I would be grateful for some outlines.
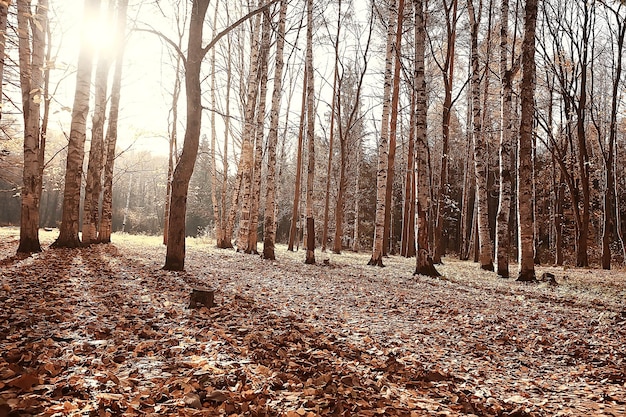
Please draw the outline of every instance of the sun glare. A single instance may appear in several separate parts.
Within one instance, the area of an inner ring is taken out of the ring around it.
[[[110,22],[104,21],[101,19],[97,19],[85,25],[83,35],[87,44],[93,51],[98,53],[110,51],[114,47],[115,39],[115,34]]]

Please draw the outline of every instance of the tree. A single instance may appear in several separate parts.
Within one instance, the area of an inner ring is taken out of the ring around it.
[[[437,191],[435,203],[434,236],[434,252],[433,257],[435,263],[441,263],[441,258],[444,253],[443,225],[444,221],[444,206],[445,198],[449,186],[448,181],[449,146],[450,138],[450,127],[453,105],[456,99],[453,100],[453,88],[455,64],[456,29],[459,17],[457,13],[458,5],[458,0],[443,0],[443,8],[445,15],[446,37],[444,58],[442,63],[436,59],[436,55],[433,52],[433,56],[441,73],[443,83],[444,93],[442,116],[442,148],[441,165],[439,177],[439,186]]]
[[[60,227],[60,234],[52,246],[73,248],[81,246],[79,234],[80,192],[83,172],[84,148],[86,136],[86,124],[89,111],[89,102],[91,87],[91,79],[93,63],[93,51],[87,43],[86,37],[83,33],[79,53],[76,80],[76,86],[73,107],[67,156],[63,205],[62,221]],[[85,0],[84,13],[85,21],[100,9],[100,0]]]
[[[277,207],[276,196],[276,149],[278,137],[278,128],[280,104],[282,95],[282,82],[284,62],[285,28],[285,24],[287,8],[287,0],[281,0],[278,21],[278,27],[276,45],[276,55],[274,75],[274,83],[272,97],[270,116],[270,123],[267,144],[268,161],[266,178],[267,182],[266,191],[264,219],[264,236],[263,257],[266,259],[275,260],[276,212]]]
[[[259,75],[260,82],[259,89],[259,98],[256,112],[255,135],[255,149],[253,173],[251,194],[250,225],[248,236],[248,242],[247,253],[258,253],[257,245],[258,241],[259,208],[261,196],[261,174],[263,162],[264,140],[264,123],[265,117],[268,75],[268,67],[270,43],[270,24],[271,19],[269,11],[267,9],[263,14],[263,23],[261,29],[261,33]]]
[[[177,143],[178,139],[178,106],[181,90],[181,67],[183,56],[173,51],[172,55],[175,60],[175,76],[172,94],[172,102],[168,119],[169,120],[168,155],[168,169],[164,213],[163,244],[167,246],[169,225],[169,217],[171,198],[171,182],[174,168],[177,163],[178,155]],[[186,23],[181,21],[179,2],[175,10],[177,33],[177,45],[178,49],[182,48],[184,27],[180,27]]]
[[[440,276],[439,272],[435,269],[428,245],[428,225],[427,214],[429,210],[429,191],[427,169],[428,165],[427,118],[426,88],[424,64],[425,44],[425,33],[424,6],[422,0],[414,0],[415,26],[415,67],[414,84],[415,106],[416,176],[416,189],[415,194],[417,198],[416,209],[417,234],[416,245],[416,268],[414,273],[433,277]]]
[[[48,4],[47,0],[39,0],[35,14],[32,13],[30,0],[19,0],[17,4],[18,10],[19,54],[20,72],[24,125],[24,152],[23,179],[21,196],[20,241],[17,252],[21,253],[40,252],[41,248],[38,235],[39,223],[39,211],[42,187],[43,165],[43,157],[45,150],[45,137],[41,131],[40,116],[40,106],[44,96],[44,81],[43,77],[44,63],[45,39],[48,20],[47,16]]]
[[[500,68],[501,90],[501,126],[499,156],[499,176],[500,182],[498,211],[496,218],[496,262],[498,275],[504,278],[509,278],[510,232],[509,228],[511,199],[511,150],[513,130],[512,103],[512,78],[515,71],[508,66],[508,26],[509,0],[501,0],[500,30]]]
[[[278,0],[274,0],[252,11],[229,26],[212,39],[206,46],[202,47],[202,38],[204,22],[208,6],[210,0],[193,0],[189,28],[188,48],[184,62],[185,72],[185,86],[187,106],[186,129],[182,148],[182,152],[173,174],[167,250],[164,270],[183,270],[185,255],[185,220],[188,188],[198,151],[200,135],[202,110],[201,101],[200,72],[203,60],[208,52],[219,40],[233,29],[265,9]]]
[[[489,227],[488,206],[486,141],[482,126],[480,98],[480,79],[478,45],[478,39],[479,21],[476,15],[473,3],[474,0],[468,0],[468,9],[470,24],[471,46],[471,78],[470,82],[471,86],[472,106],[472,132],[474,148],[474,161],[477,190],[478,220],[478,228],[480,248],[480,268],[486,270],[493,271],[493,250]]]
[[[307,93],[308,76],[306,72],[308,68],[305,66],[303,81],[300,118],[298,138],[298,146],[296,156],[296,171],[292,215],[288,244],[288,250],[293,252],[297,231],[297,225],[299,217],[299,209],[302,167],[303,144],[304,138],[304,130],[306,117]]]
[[[96,68],[95,82],[94,87],[95,91],[94,108],[92,119],[92,132],[88,163],[83,209],[82,228],[82,245],[87,245],[97,240],[100,195],[102,187],[102,177],[104,149],[104,132],[108,86],[108,81],[111,62],[110,52],[106,48],[98,52],[98,62]],[[110,2],[107,20],[113,12],[114,2]]]
[[[259,95],[259,85],[261,77],[260,66],[260,58],[261,50],[260,43],[261,21],[258,15],[254,20],[251,37],[250,48],[251,48],[250,59],[250,68],[246,96],[242,137],[241,154],[239,163],[242,175],[241,180],[241,203],[239,229],[239,233],[237,241],[237,250],[248,253],[250,252],[249,241],[249,237],[251,221],[251,209],[253,197],[252,190],[253,173],[255,132],[256,132],[256,111]]]
[[[400,70],[402,66],[401,57],[404,9],[404,0],[399,0],[397,7],[397,14],[396,29],[394,45],[394,65],[393,80],[389,134],[389,140],[388,169],[385,199],[385,213],[383,245],[383,254],[387,254],[387,252],[390,248],[390,239],[394,245],[393,230],[391,223],[392,201],[393,187],[395,176],[395,160],[397,139],[398,117],[398,111],[400,91]]]
[[[315,246],[316,242],[314,216],[313,215],[313,203],[315,167],[315,127],[314,84],[313,47],[313,0],[307,0],[307,42],[305,63],[306,69],[305,73],[307,78],[306,88],[307,124],[307,128],[306,132],[308,148],[307,184],[306,201],[306,230],[307,236],[305,264],[315,264]]]
[[[326,180],[325,202],[324,207],[324,219],[322,237],[322,252],[326,252],[326,247],[328,236],[328,227],[330,211],[330,191],[332,167],[333,155],[333,149],[335,133],[335,124],[337,112],[338,79],[339,75],[340,53],[339,44],[342,22],[342,1],[338,0],[337,23],[337,27],[333,45],[334,53],[333,95],[331,102],[329,136],[329,149],[327,165]],[[341,226],[336,223],[336,228]]]
[[[8,13],[11,0],[2,0],[0,3],[0,121],[2,118],[2,104],[4,100],[3,97],[3,86],[5,77],[4,70],[5,65],[4,63],[6,55],[6,44],[7,38],[6,34],[8,18]]]
[[[387,179],[389,167],[389,118],[391,107],[391,91],[393,80],[392,75],[392,71],[394,59],[394,40],[396,33],[396,23],[397,19],[396,4],[395,0],[390,0],[388,8],[388,28],[386,46],[385,69],[383,95],[383,105],[381,125],[381,132],[378,144],[378,159],[376,183],[376,204],[375,227],[372,256],[367,265],[380,266],[384,266],[382,259],[384,251],[384,245]]]
[[[102,243],[109,243],[111,239],[112,227],[112,213],[113,177],[117,137],[119,113],[121,94],[124,48],[124,40],[126,27],[128,0],[120,0],[117,5],[116,28],[117,28],[115,44],[117,48],[114,72],[111,89],[108,125],[105,140],[105,161],[103,179],[102,207],[98,235],[98,241]]]
[[[620,227],[617,221],[619,215],[616,209],[616,198],[617,200],[615,173],[615,149],[617,138],[617,125],[618,105],[620,98],[620,85],[622,81],[622,59],[626,29],[626,17],[623,10],[624,3],[619,3],[615,9],[605,3],[605,7],[614,20],[608,25],[611,29],[613,53],[612,60],[612,78],[608,133],[605,143],[601,134],[597,135],[604,163],[605,189],[603,203],[603,209],[602,246],[601,265],[603,269],[611,269],[611,250],[610,245],[614,239],[616,225]],[[600,130],[597,122],[594,117],[595,129]]]
[[[536,66],[535,61],[535,37],[537,13],[537,0],[526,0],[524,26],[524,35],[522,47],[521,115],[520,124],[520,133],[518,141],[518,195],[517,202],[518,208],[519,266],[518,281],[531,281],[536,280],[534,266],[533,223],[532,202],[532,143],[534,111],[535,107],[534,100]]]

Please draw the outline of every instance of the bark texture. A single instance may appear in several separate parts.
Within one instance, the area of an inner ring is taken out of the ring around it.
[[[185,255],[185,222],[188,188],[198,150],[200,134],[202,109],[201,104],[200,71],[202,60],[205,54],[202,47],[203,24],[209,2],[209,0],[193,0],[190,23],[187,55],[185,66],[185,89],[187,100],[186,127],[181,156],[172,176],[171,205],[169,219],[168,242],[164,270],[183,270]]]
[[[98,241],[102,243],[107,243],[111,241],[112,225],[112,195],[113,175],[115,159],[115,154],[118,132],[117,128],[119,116],[123,70],[124,44],[123,40],[125,36],[128,4],[128,0],[119,0],[117,8],[116,26],[117,24],[116,41],[117,51],[115,59],[115,66],[111,89],[109,116],[106,136],[105,161],[103,179],[103,186],[102,207],[101,216],[98,233]]]
[[[534,107],[535,73],[536,69],[535,58],[535,36],[537,13],[537,0],[526,0],[524,36],[522,46],[522,73],[521,96],[521,110],[520,133],[518,145],[518,197],[517,202],[518,206],[519,264],[518,281],[531,281],[536,280],[534,266],[533,226],[532,207],[532,143]]]
[[[287,0],[281,0],[280,6],[276,47],[276,58],[274,74],[274,85],[270,115],[270,123],[267,141],[268,164],[266,180],[267,184],[265,200],[264,225],[264,234],[263,257],[266,259],[275,260],[276,217],[276,212],[277,208],[276,199],[276,150],[278,138],[278,130],[280,105],[282,96],[282,82],[284,63],[284,48],[285,42],[284,38],[286,26],[285,24],[287,7]]]
[[[315,248],[316,240],[313,208],[314,200],[315,154],[315,127],[314,82],[313,49],[313,0],[307,0],[307,33],[306,64],[307,86],[306,84],[307,97],[306,101],[307,109],[307,133],[308,155],[307,180],[306,205],[306,223],[307,239],[305,264],[315,264]]]
[[[45,151],[45,139],[42,135],[40,122],[41,114],[41,104],[44,99],[44,80],[43,73],[45,50],[45,35],[48,21],[47,14],[48,4],[47,0],[40,0],[33,15],[30,0],[21,0],[17,2],[18,8],[19,57],[24,127],[24,141],[23,145],[24,157],[21,198],[20,241],[17,252],[22,253],[40,252],[41,248],[38,234],[40,219],[39,211],[41,198],[43,167],[43,155]]]
[[[500,68],[501,90],[501,129],[499,153],[499,169],[500,175],[499,203],[496,221],[496,246],[497,272],[500,277],[509,278],[510,233],[509,228],[512,184],[511,179],[511,146],[513,130],[512,105],[512,72],[508,67],[508,24],[509,0],[501,0],[500,34]]]
[[[102,188],[102,172],[104,164],[104,132],[106,113],[109,74],[111,62],[110,55],[107,51],[100,51],[96,68],[95,82],[94,87],[95,91],[94,108],[92,119],[92,130],[83,207],[82,236],[82,244],[87,245],[97,241],[100,196]],[[113,3],[109,4],[109,13],[113,13]]]
[[[424,6],[422,0],[414,0],[415,26],[415,95],[416,113],[415,117],[416,123],[415,131],[416,151],[416,180],[417,188],[415,192],[417,197],[416,212],[417,233],[416,246],[416,268],[414,274],[424,275],[433,277],[441,276],[434,266],[428,245],[428,221],[427,214],[429,210],[428,158],[427,125],[427,110],[424,56],[425,52],[425,43]]]
[[[391,107],[391,93],[393,78],[392,79],[394,38],[396,33],[396,0],[391,0],[389,3],[388,14],[389,18],[386,49],[382,115],[381,126],[381,135],[378,144],[378,156],[376,186],[376,206],[374,238],[371,258],[367,265],[384,266],[383,261],[384,244],[387,178],[389,166],[389,119]]]
[[[490,234],[489,225],[488,209],[487,158],[486,142],[482,126],[480,98],[480,78],[478,44],[478,37],[479,23],[474,9],[473,0],[468,0],[468,10],[470,22],[471,44],[471,76],[472,112],[472,126],[474,150],[474,162],[476,179],[478,214],[478,227],[480,252],[479,259],[481,269],[493,271],[493,247]]]
[[[86,35],[83,34],[78,60],[75,95],[73,105],[66,167],[64,195],[62,210],[63,210],[59,236],[53,244],[54,247],[65,247],[72,248],[81,246],[81,241],[79,237],[80,197],[81,185],[83,172],[84,150],[86,135],[86,126],[90,103],[91,78],[93,65],[93,52],[91,47],[87,44]],[[85,16],[100,8],[100,0],[85,0]]]

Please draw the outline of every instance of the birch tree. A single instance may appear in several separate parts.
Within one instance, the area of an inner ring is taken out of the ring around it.
[[[324,209],[324,219],[322,237],[322,244],[321,248],[322,252],[326,252],[326,247],[328,236],[328,227],[330,211],[330,191],[332,167],[333,155],[333,149],[335,134],[335,124],[337,113],[337,97],[339,93],[338,88],[340,50],[339,45],[342,22],[342,0],[337,0],[338,7],[337,14],[337,27],[333,45],[334,53],[333,88],[333,94],[331,102],[329,136],[329,149],[327,165],[326,180],[325,202]],[[341,226],[336,223],[336,228]]]
[[[478,227],[480,251],[480,268],[486,270],[493,271],[493,248],[489,228],[488,205],[487,172],[487,154],[485,137],[482,126],[480,98],[480,74],[478,44],[479,21],[474,8],[473,0],[467,0],[470,25],[471,45],[471,75],[472,117],[472,132],[474,148],[474,161],[477,191],[478,219]]]
[[[391,107],[391,91],[393,80],[394,40],[396,33],[396,23],[397,19],[396,4],[396,0],[390,0],[388,8],[388,27],[386,49],[383,96],[382,101],[383,104],[381,126],[381,132],[378,144],[378,156],[376,190],[376,203],[375,226],[372,255],[368,265],[379,266],[384,266],[383,261],[383,249],[385,229],[386,195],[387,181],[389,166],[389,119]]]
[[[521,115],[518,145],[518,195],[517,202],[518,206],[519,266],[518,281],[531,281],[536,280],[534,266],[533,224],[532,207],[532,144],[534,109],[535,74],[536,70],[535,57],[535,37],[537,13],[537,0],[526,0],[524,26],[524,35],[522,47]]]
[[[43,75],[47,25],[48,0],[40,0],[33,14],[30,0],[18,0],[17,5],[18,11],[19,57],[24,127],[24,157],[21,196],[20,241],[17,252],[22,253],[41,252],[38,232],[40,220],[39,212],[42,188],[43,164],[43,157],[45,150],[45,138],[41,131],[41,105],[44,95],[44,79]]]
[[[278,21],[278,27],[276,43],[276,56],[274,74],[274,82],[271,106],[269,131],[267,141],[267,146],[268,160],[266,181],[267,181],[265,200],[264,225],[264,234],[263,257],[266,259],[275,260],[276,216],[277,205],[276,198],[276,150],[278,138],[278,130],[280,105],[282,96],[282,82],[284,62],[284,52],[286,24],[287,0],[281,0]]]
[[[259,97],[256,112],[255,135],[255,150],[251,193],[250,224],[248,239],[247,253],[252,253],[257,254],[259,211],[261,196],[261,185],[264,144],[264,123],[266,111],[266,103],[268,76],[268,67],[270,43],[270,14],[267,9],[263,14],[263,23],[261,27],[261,33],[259,73]]]
[[[62,219],[59,236],[52,246],[73,248],[81,246],[79,235],[80,194],[83,171],[83,165],[85,149],[86,127],[90,103],[91,80],[93,64],[93,50],[87,43],[87,37],[83,34],[79,53],[76,80],[76,86],[73,107],[67,156]],[[96,13],[100,8],[100,0],[85,0],[84,15],[86,21],[88,16]]]
[[[2,108],[4,100],[3,95],[3,86],[5,77],[4,70],[5,65],[4,64],[6,53],[7,28],[8,18],[8,10],[12,0],[0,0],[0,121],[2,118],[3,110]]]
[[[445,252],[443,234],[444,212],[445,197],[448,191],[448,173],[450,130],[450,125],[454,103],[453,94],[455,63],[455,54],[457,31],[457,23],[459,18],[458,9],[458,0],[442,0],[446,32],[444,57],[442,61],[438,60],[433,52],[434,59],[439,69],[442,77],[444,92],[444,96],[442,112],[442,150],[438,189],[436,193],[435,206],[434,232],[433,236],[434,244],[434,252],[433,257],[435,263],[441,263],[441,258]]]
[[[440,275],[433,265],[433,260],[430,254],[428,243],[428,223],[427,214],[429,210],[429,188],[427,171],[428,163],[427,120],[425,69],[424,61],[425,49],[425,35],[424,6],[422,0],[414,0],[415,28],[415,60],[414,83],[415,106],[416,178],[416,187],[415,194],[417,198],[416,207],[416,268],[414,274],[420,274],[435,277]]]
[[[315,246],[316,242],[315,229],[315,225],[313,211],[314,178],[315,174],[315,116],[314,93],[315,95],[314,82],[313,49],[313,0],[307,0],[307,36],[306,56],[305,61],[307,82],[306,87],[307,95],[306,99],[307,127],[308,160],[307,175],[306,206],[306,230],[307,236],[305,264],[315,264]]]
[[[117,5],[116,24],[116,38],[115,42],[116,48],[115,64],[111,88],[111,92],[107,130],[105,139],[103,179],[102,207],[98,232],[98,241],[102,243],[109,243],[111,239],[112,227],[112,210],[113,178],[118,130],[118,125],[120,106],[123,69],[123,62],[125,46],[124,40],[126,33],[128,0],[119,0]]]
[[[240,213],[239,232],[237,240],[237,250],[244,252],[249,253],[249,238],[251,218],[251,208],[253,196],[252,189],[254,154],[254,144],[256,128],[256,111],[259,94],[260,70],[260,37],[261,21],[259,16],[256,16],[253,23],[250,46],[251,50],[250,57],[250,66],[246,97],[244,116],[244,124],[242,134],[241,154],[239,164],[241,167],[241,206]]]
[[[402,37],[403,34],[404,0],[399,0],[397,4],[397,9],[396,30],[394,44],[394,66],[392,90],[390,123],[389,130],[389,157],[385,201],[385,212],[383,250],[384,255],[390,248],[390,243],[394,246],[395,240],[391,220],[393,187],[395,176],[395,167],[398,121],[398,112],[400,93],[400,72],[402,65],[401,59]]]
[[[94,88],[95,92],[90,149],[89,154],[83,209],[82,226],[82,245],[88,245],[97,240],[99,216],[99,204],[102,187],[102,177],[104,149],[104,133],[108,88],[108,81],[111,63],[110,52],[106,47],[98,52]],[[109,20],[114,8],[114,2],[110,2],[106,18]]]
[[[509,278],[510,232],[509,228],[512,184],[511,179],[511,150],[513,130],[512,103],[512,83],[513,69],[509,69],[508,58],[508,32],[509,0],[501,0],[500,20],[500,69],[501,91],[501,126],[499,156],[499,179],[500,184],[499,195],[499,203],[496,221],[496,247],[497,271],[498,275],[504,278]]]

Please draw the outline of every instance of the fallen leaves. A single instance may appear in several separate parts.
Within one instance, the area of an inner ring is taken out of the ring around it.
[[[0,416],[16,413],[50,416],[73,415],[132,415],[279,416],[298,417],[359,415],[367,416],[478,415],[490,416],[623,415],[626,411],[624,324],[623,273],[614,273],[616,284],[597,284],[585,271],[567,270],[569,278],[557,287],[545,285],[528,286],[497,279],[470,264],[448,260],[442,268],[447,280],[412,277],[412,261],[392,257],[384,269],[365,266],[367,257],[353,254],[332,257],[332,268],[303,266],[300,255],[279,250],[280,261],[269,263],[257,257],[196,245],[188,254],[186,274],[160,270],[163,250],[158,241],[143,238],[140,245],[126,236],[115,245],[96,245],[76,250],[47,250],[35,258],[9,259],[14,247],[1,245],[0,300],[6,308],[0,311]],[[215,308],[187,309],[190,287],[217,287]]]

